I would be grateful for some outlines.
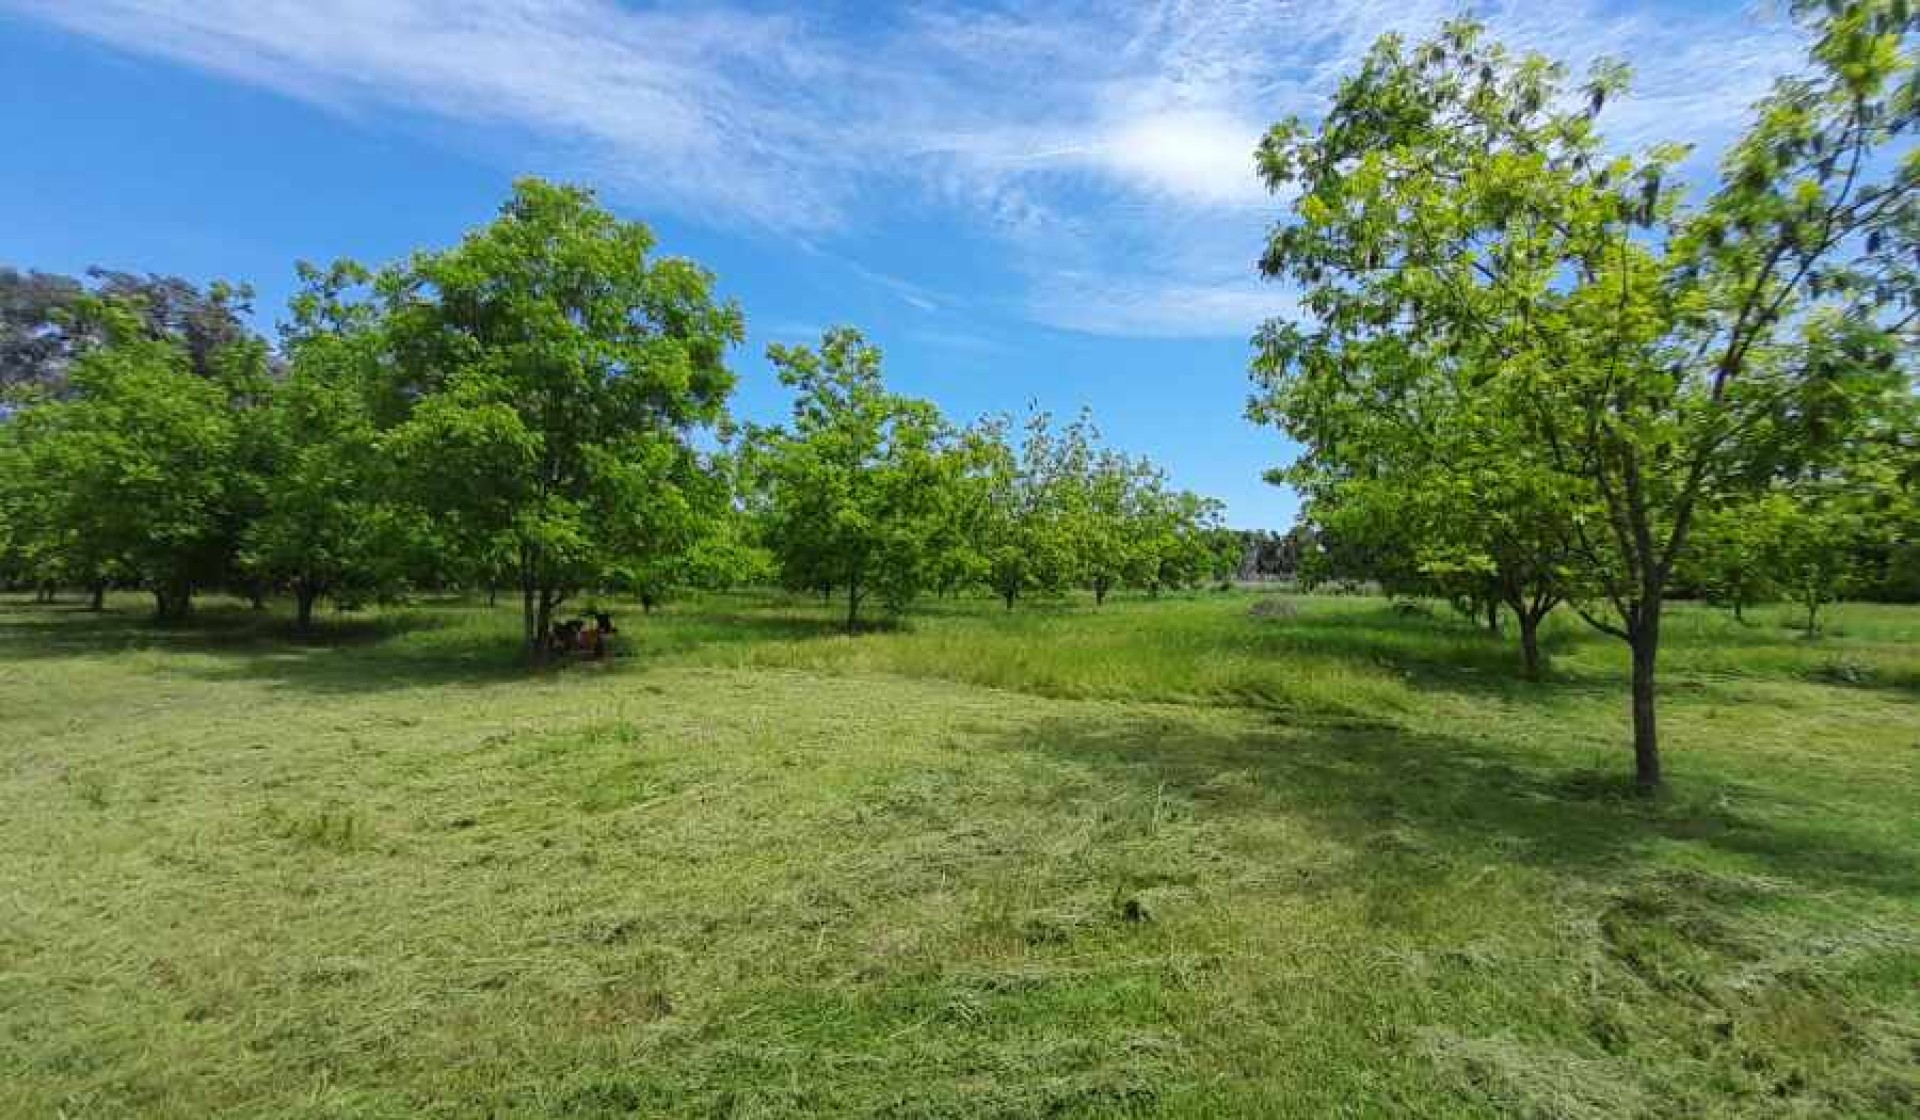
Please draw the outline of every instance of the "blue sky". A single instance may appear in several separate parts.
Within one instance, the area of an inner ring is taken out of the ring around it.
[[[0,113],[11,133],[0,188],[0,263],[74,273],[92,264],[252,282],[263,328],[281,314],[296,258],[382,261],[449,241],[488,218],[516,175],[537,174],[591,185],[619,212],[652,224],[664,251],[704,262],[748,312],[737,414],[772,420],[786,404],[761,355],[768,341],[803,341],[835,322],[859,325],[887,349],[890,380],[962,420],[1037,403],[1062,414],[1089,405],[1111,443],[1153,456],[1184,486],[1224,499],[1236,526],[1285,528],[1295,501],[1259,478],[1289,453],[1279,436],[1243,420],[1249,336],[1264,317],[1290,313],[1289,293],[1254,276],[1263,230],[1285,209],[1253,180],[1250,151],[1264,125],[1291,112],[1313,116],[1350,63],[1384,30],[1421,32],[1464,6],[1441,0],[1251,0],[898,4],[642,3],[574,0],[0,0]],[[1794,63],[1798,45],[1770,7],[1717,0],[1522,0],[1471,4],[1503,39],[1582,63],[1602,53],[1626,57],[1637,70],[1636,95],[1610,111],[1609,133],[1624,146],[1676,138],[1700,143],[1699,178],[1771,77]]]

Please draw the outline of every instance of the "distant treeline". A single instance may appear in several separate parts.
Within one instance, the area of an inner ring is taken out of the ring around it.
[[[1107,446],[1088,415],[1061,424],[1043,412],[954,424],[932,404],[888,389],[879,350],[851,327],[828,330],[817,346],[772,346],[768,355],[794,400],[787,423],[743,426],[729,418],[730,352],[745,336],[741,308],[715,295],[715,277],[688,260],[656,255],[650,230],[610,214],[583,190],[526,179],[491,222],[452,247],[373,270],[351,261],[299,266],[300,286],[272,344],[248,328],[248,288],[95,270],[84,279],[0,269],[0,585],[85,588],[97,604],[109,587],[149,591],[161,618],[180,620],[204,589],[293,596],[303,627],[323,599],[347,605],[431,588],[504,589],[522,602],[528,654],[540,658],[561,606],[599,595],[632,594],[649,607],[681,587],[773,583],[843,601],[849,630],[871,604],[898,612],[920,595],[989,591],[1007,604],[1084,589],[1099,603],[1116,589],[1159,590],[1229,580],[1244,558],[1241,538],[1222,526],[1220,503],[1173,487],[1157,464]]]

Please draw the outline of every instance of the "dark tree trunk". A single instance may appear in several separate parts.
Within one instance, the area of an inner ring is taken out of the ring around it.
[[[1486,624],[1489,632],[1497,636],[1500,632],[1500,604],[1496,601],[1489,601],[1487,605]]]
[[[107,585],[104,581],[99,581],[92,584],[89,610],[96,614],[104,610],[104,601]]]
[[[497,606],[498,596],[498,589],[497,585],[489,583],[487,590],[487,604],[489,608],[493,608]]]
[[[1641,608],[1639,624],[1634,628],[1629,639],[1632,652],[1632,706],[1636,785],[1644,794],[1656,791],[1663,781],[1657,731],[1655,682],[1659,624],[1659,605],[1656,601]]]
[[[303,632],[311,630],[314,607],[320,593],[318,588],[307,584],[296,585],[297,628]]]
[[[1530,681],[1539,681],[1542,676],[1542,656],[1538,639],[1538,628],[1543,615],[1522,610],[1516,612],[1520,627],[1521,646],[1524,678]]]
[[[177,623],[185,620],[191,612],[192,590],[190,586],[176,585],[156,587],[153,592],[155,599],[157,620],[164,623]]]
[[[36,597],[37,602],[44,604],[53,603],[56,599],[57,586],[49,582],[43,582],[38,587]]]
[[[1733,616],[1738,623],[1744,624],[1743,607],[1743,602],[1737,597],[1733,603]]]
[[[248,585],[247,594],[251,609],[257,611],[264,611],[267,607],[264,590],[258,583]]]
[[[1096,581],[1093,588],[1096,599],[1096,606],[1102,606],[1108,590],[1107,584],[1103,581]]]
[[[1011,612],[1014,608],[1017,591],[1011,588],[1003,591],[1002,596],[1007,611]]]
[[[547,637],[551,634],[554,610],[563,596],[549,588],[540,588],[537,592],[534,631],[535,635],[534,660],[536,664],[546,664],[551,658]]]
[[[847,609],[845,620],[845,631],[850,636],[855,634],[857,625],[857,613],[861,595],[857,579],[850,581],[848,586]]]
[[[523,639],[527,656],[535,664],[544,663],[546,650],[546,632],[541,623],[535,588],[530,577],[522,577]]]

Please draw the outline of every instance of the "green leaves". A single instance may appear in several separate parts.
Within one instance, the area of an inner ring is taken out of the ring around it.
[[[1868,337],[1913,340],[1920,183],[1907,161],[1888,158],[1914,131],[1914,18],[1908,5],[1882,0],[1796,6],[1811,41],[1807,72],[1779,83],[1725,161],[1721,186],[1704,205],[1689,205],[1672,171],[1687,149],[1670,143],[1633,158],[1607,149],[1594,123],[1626,83],[1622,67],[1598,67],[1580,102],[1566,86],[1564,67],[1485,42],[1474,24],[1453,25],[1411,51],[1391,35],[1378,42],[1317,127],[1289,120],[1269,132],[1258,157],[1270,188],[1298,192],[1291,216],[1271,232],[1261,270],[1299,286],[1308,317],[1265,327],[1256,340],[1254,419],[1276,423],[1306,449],[1287,476],[1307,494],[1310,512],[1380,579],[1476,575],[1574,597],[1591,622],[1634,643],[1643,710],[1635,728],[1653,775],[1651,680],[1661,600],[1699,512],[1759,491],[1842,447],[1885,385],[1863,375]],[[1823,356],[1853,347],[1837,366]]]
[[[377,311],[367,300],[349,294],[369,281],[368,271],[349,261],[338,261],[326,270],[300,265],[304,286],[291,300],[292,321],[282,328],[287,374],[275,388],[261,418],[268,460],[260,508],[243,536],[243,565],[258,578],[294,588],[301,601],[303,621],[318,595],[355,596],[372,595],[397,578],[389,559],[400,554],[400,519],[390,500],[396,485],[375,419],[383,374]]]
[[[767,353],[783,383],[797,391],[790,428],[754,431],[750,456],[764,519],[766,540],[789,586],[808,589],[845,589],[848,599],[847,628],[855,627],[861,602],[875,592],[890,608],[904,607],[935,577],[951,457],[958,448],[949,427],[930,403],[893,394],[883,384],[881,352],[852,327],[827,330],[818,347],[772,345]]]
[[[547,611],[580,589],[665,571],[697,538],[695,526],[712,508],[708,470],[690,444],[691,429],[720,421],[734,380],[723,360],[744,331],[738,307],[714,298],[712,276],[686,260],[650,261],[654,237],[644,225],[616,218],[579,189],[523,179],[496,219],[445,252],[422,254],[379,278],[384,352],[395,377],[388,398],[405,411],[381,444],[404,466],[404,489],[418,506],[441,521],[476,575],[506,563],[528,596],[527,641],[537,651]]]
[[[133,581],[162,593],[162,614],[183,613],[195,587],[224,575],[229,525],[243,494],[240,421],[223,386],[196,374],[184,345],[126,330],[77,359],[72,372],[76,394],[69,400],[32,407],[9,423],[26,480],[16,502],[44,573],[92,583],[115,579]],[[101,308],[106,320],[125,323],[123,309]]]

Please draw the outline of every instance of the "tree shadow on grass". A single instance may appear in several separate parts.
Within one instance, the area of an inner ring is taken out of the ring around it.
[[[1501,635],[1441,610],[1406,613],[1384,603],[1376,608],[1316,613],[1310,608],[1295,617],[1251,618],[1239,624],[1253,629],[1249,647],[1268,658],[1319,657],[1392,672],[1416,690],[1527,704],[1555,703],[1572,696],[1616,698],[1625,706],[1631,669],[1625,644],[1562,617],[1542,629],[1541,644],[1548,661],[1545,680],[1528,682],[1521,674],[1517,638],[1510,619]],[[1868,651],[1837,644],[1817,651],[1824,659],[1799,668],[1745,673],[1690,662],[1689,652],[1706,645],[1721,653],[1726,644],[1717,628],[1698,632],[1679,627],[1664,647],[1660,686],[1663,695],[1721,703],[1744,702],[1747,687],[1757,682],[1797,682],[1829,687],[1863,689],[1910,697],[1920,692],[1920,671],[1901,663],[1880,663]],[[1739,648],[1774,652],[1795,638],[1761,633],[1741,636]],[[1600,650],[1606,656],[1569,659],[1568,654]]]
[[[161,624],[142,611],[69,612],[14,609],[0,625],[0,662],[48,661],[145,653],[182,654],[182,660],[154,662],[157,671],[213,680],[266,680],[320,692],[380,691],[417,685],[500,679],[513,667],[510,660],[491,657],[471,644],[433,640],[436,632],[453,632],[454,617],[434,611],[396,610],[358,616],[324,616],[303,632],[288,618],[239,606],[209,605],[181,624]]]
[[[1629,869],[1656,841],[1696,845],[1750,864],[1754,873],[1787,880],[1809,892],[1845,887],[1908,900],[1920,895],[1920,852],[1879,844],[1867,833],[1813,824],[1814,813],[1780,793],[1696,778],[1677,792],[1649,800],[1633,794],[1625,775],[1557,769],[1480,742],[1391,729],[1306,726],[1231,730],[1197,727],[1187,721],[1142,716],[1048,721],[1020,735],[1012,745],[1111,771],[1142,790],[1168,789],[1192,800],[1204,814],[1278,813],[1311,820],[1323,834],[1364,855],[1359,868],[1408,873],[1415,878],[1507,861],[1591,877]]]
[[[51,616],[66,614],[97,614],[87,602],[69,600],[57,600],[50,602],[40,602],[18,599],[0,599],[0,616],[21,615]]]
[[[183,624],[161,625],[144,611],[115,609],[95,613],[79,605],[0,602],[0,663],[160,652],[194,656],[158,663],[156,670],[208,681],[255,681],[322,694],[377,692],[420,687],[487,686],[542,679],[585,667],[572,660],[538,669],[527,664],[520,648],[517,616],[456,602],[394,608],[356,616],[322,615],[304,632],[288,616],[221,604],[208,604]],[[633,668],[710,645],[815,639],[843,634],[840,622],[797,614],[758,610],[643,615],[637,609],[621,615],[623,631],[612,667]]]
[[[411,632],[444,626],[447,621],[429,613],[402,611],[363,616],[321,618],[304,633],[290,619],[241,607],[214,606],[200,609],[182,623],[160,623],[147,613],[115,608],[96,612],[83,606],[0,604],[0,612],[14,617],[0,623],[0,646],[10,658],[57,657],[151,649],[208,652],[257,649],[273,646],[333,647],[373,645]]]

